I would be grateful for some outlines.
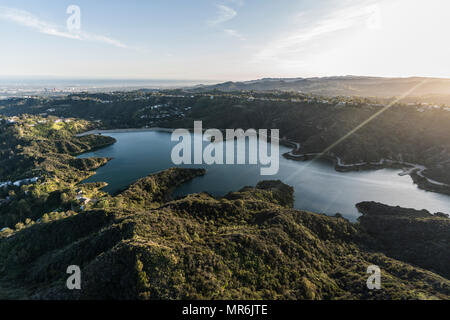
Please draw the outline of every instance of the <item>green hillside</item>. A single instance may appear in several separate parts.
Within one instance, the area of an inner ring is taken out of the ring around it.
[[[208,173],[201,169],[187,169],[173,168],[141,179],[119,194],[112,196],[101,191],[102,184],[80,184],[83,178],[92,175],[92,171],[108,159],[83,159],[82,164],[73,155],[114,141],[101,136],[75,137],[75,133],[87,129],[88,123],[78,120],[55,128],[53,123],[30,126],[24,125],[31,119],[24,117],[16,124],[2,126],[3,137],[19,142],[24,148],[17,148],[11,159],[31,159],[29,166],[12,166],[16,176],[30,172],[39,172],[39,183],[8,187],[1,192],[9,194],[1,206],[0,217],[3,223],[11,221],[0,233],[0,298],[5,299],[449,299],[450,283],[448,279],[448,241],[450,233],[450,219],[445,215],[368,203],[357,205],[363,215],[359,223],[352,223],[339,216],[333,217],[292,209],[294,189],[278,181],[262,181],[255,187],[247,187],[220,198],[215,198],[205,193],[195,194],[179,199],[172,199],[171,193],[178,185]],[[79,265],[82,271],[82,290],[69,291],[66,287],[66,270],[69,265]],[[366,285],[368,265],[380,266],[382,274],[382,289],[370,291]],[[3,154],[2,162],[10,158]]]

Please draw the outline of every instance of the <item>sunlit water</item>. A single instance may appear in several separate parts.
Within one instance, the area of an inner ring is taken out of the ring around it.
[[[178,196],[205,191],[214,196],[222,196],[231,191],[236,191],[245,186],[255,186],[260,180],[280,180],[295,188],[295,208],[332,215],[338,212],[354,222],[359,215],[354,204],[363,201],[375,201],[391,205],[420,209],[426,209],[432,212],[450,212],[450,196],[443,195],[418,189],[409,176],[399,176],[400,169],[385,169],[373,171],[336,172],[331,162],[325,161],[303,162],[285,159],[282,154],[290,150],[280,145],[279,172],[273,176],[260,176],[260,165],[190,165],[186,167],[201,167],[207,169],[207,174],[183,185],[174,192],[174,196]],[[115,144],[96,151],[84,154],[79,157],[110,157],[114,158],[108,164],[98,169],[96,174],[84,182],[106,181],[109,185],[103,189],[112,194],[126,187],[138,179],[148,175],[174,166],[171,160],[171,150],[178,142],[172,142],[170,134],[162,132],[128,132],[124,133],[107,133],[118,141]],[[229,140],[226,144],[235,143]]]

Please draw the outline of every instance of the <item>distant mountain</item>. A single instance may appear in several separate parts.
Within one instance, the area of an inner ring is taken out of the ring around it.
[[[416,86],[418,86],[412,94],[413,96],[436,95],[450,95],[450,79],[436,78],[413,77],[407,78],[389,78],[375,77],[353,76],[337,76],[335,77],[309,78],[266,78],[242,82],[227,82],[206,86],[198,86],[193,90],[218,90],[226,92],[235,91],[264,91],[268,90],[297,91],[328,96],[348,95],[387,98],[403,95]]]

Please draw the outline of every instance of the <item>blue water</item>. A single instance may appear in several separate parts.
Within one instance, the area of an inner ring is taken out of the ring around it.
[[[174,192],[174,196],[182,196],[191,193],[206,191],[214,196],[222,196],[230,191],[236,191],[245,186],[255,186],[259,180],[280,180],[295,188],[295,208],[332,215],[338,212],[353,222],[359,215],[354,204],[363,201],[375,201],[391,205],[420,209],[426,209],[432,212],[441,212],[450,213],[450,196],[425,191],[417,188],[409,176],[399,176],[400,169],[385,169],[373,171],[336,172],[331,162],[325,161],[303,162],[285,159],[282,154],[290,150],[286,147],[280,146],[279,173],[273,176],[261,176],[259,165],[190,165],[184,167],[201,167],[207,169],[207,174],[183,185]],[[171,142],[171,134],[162,132],[107,133],[118,140],[115,144],[96,151],[84,154],[79,157],[110,157],[114,158],[108,164],[98,169],[96,174],[84,182],[96,182],[103,181],[109,184],[103,189],[111,194],[125,188],[138,179],[148,175],[174,166],[171,160],[171,150],[178,142]],[[234,143],[232,140],[220,144]]]

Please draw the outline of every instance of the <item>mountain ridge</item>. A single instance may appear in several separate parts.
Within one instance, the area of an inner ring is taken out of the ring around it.
[[[449,95],[450,89],[450,79],[444,78],[420,77],[387,77],[357,76],[350,75],[346,76],[313,77],[307,78],[263,78],[254,80],[242,81],[229,81],[212,85],[203,85],[190,89],[194,91],[205,90],[217,90],[226,92],[235,91],[296,91],[327,96],[347,95],[351,96],[355,95],[362,96],[384,98],[389,98],[403,95],[411,89],[417,86],[412,95]]]

